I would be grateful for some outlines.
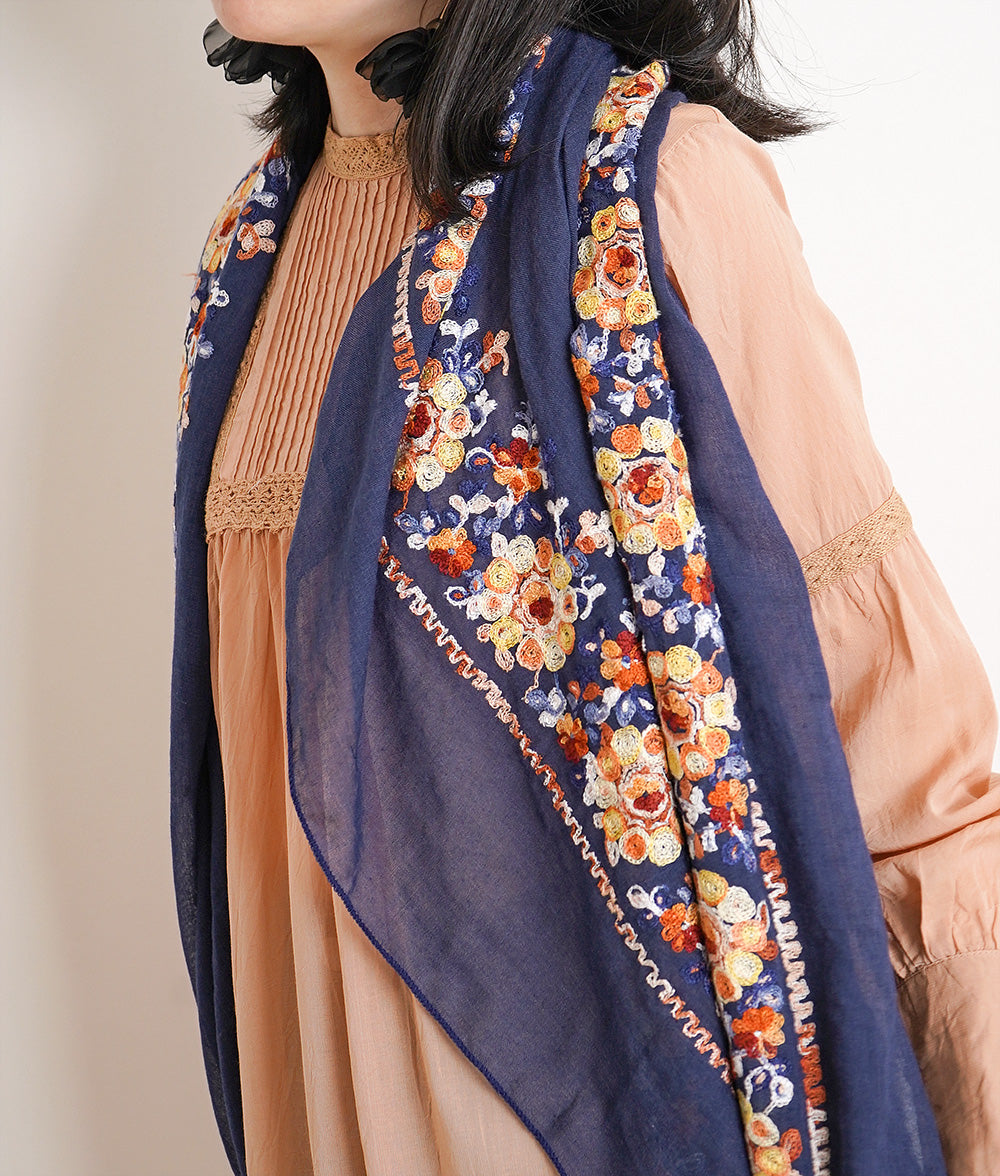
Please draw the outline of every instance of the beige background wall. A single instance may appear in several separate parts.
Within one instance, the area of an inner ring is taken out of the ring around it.
[[[249,97],[203,65],[199,33],[211,16],[207,0],[0,0],[0,67],[3,380],[0,424],[2,681],[0,745],[3,981],[0,1170],[13,1176],[219,1176],[227,1170],[211,1117],[174,915],[167,828],[167,719],[172,580],[171,511],[177,376],[191,272],[216,209],[255,150],[238,110]],[[874,428],[918,526],[998,684],[1000,648],[997,620],[997,383],[994,352],[998,306],[996,82],[988,57],[962,57],[998,40],[996,9],[984,0],[955,0],[943,17],[937,4],[796,3],[793,15],[769,0],[757,7],[774,49],[841,121],[830,132],[774,150],[818,288],[844,323],[859,358]]]

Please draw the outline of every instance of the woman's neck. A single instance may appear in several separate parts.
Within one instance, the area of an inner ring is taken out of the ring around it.
[[[330,100],[331,124],[336,132],[345,137],[376,134],[392,129],[398,121],[401,107],[395,102],[383,102],[375,96],[368,81],[357,74],[355,65],[379,43],[391,35],[426,24],[444,9],[446,0],[392,0],[391,4],[379,3],[371,5],[363,21],[357,21],[351,31],[341,30],[322,44],[311,44],[306,46],[318,60],[324,73]]]

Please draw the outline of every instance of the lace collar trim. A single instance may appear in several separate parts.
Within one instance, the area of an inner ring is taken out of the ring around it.
[[[328,171],[336,177],[351,180],[373,180],[394,174],[406,168],[406,123],[401,123],[397,129],[377,134],[345,137],[340,136],[329,124],[326,129],[323,151],[323,160]]]

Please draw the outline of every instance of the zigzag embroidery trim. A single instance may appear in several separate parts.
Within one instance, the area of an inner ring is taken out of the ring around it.
[[[805,977],[805,965],[801,959],[802,947],[799,941],[797,924],[791,918],[791,907],[787,897],[787,884],[771,833],[759,802],[751,800],[750,809],[755,845],[761,849],[760,865],[770,900],[772,922],[786,974],[789,1003],[796,1032],[798,1050],[803,1072],[807,1103],[807,1117],[813,1166],[815,1176],[829,1176],[831,1162],[827,1113],[822,1106],[826,1097],[819,1060],[819,1049],[815,1042],[816,1025],[809,1020],[813,1013],[809,987]]]
[[[388,543],[383,536],[379,560],[385,576],[394,586],[396,593],[444,652],[456,672],[484,695],[487,702],[517,742],[523,755],[552,797],[553,806],[564,821],[614,919],[615,928],[642,967],[647,969],[646,984],[656,991],[658,1000],[670,1009],[672,1017],[681,1024],[681,1030],[727,1084],[731,1084],[729,1060],[696,1015],[659,971],[626,918],[609,877],[591,847],[580,822],[576,819],[552,768],[544,762],[522,730],[501,689],[484,671],[480,670],[440,619],[425,594],[413,580],[403,572],[399,560],[389,552]]]

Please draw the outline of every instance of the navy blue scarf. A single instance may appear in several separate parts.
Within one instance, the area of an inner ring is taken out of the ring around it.
[[[880,902],[830,704],[828,685],[799,562],[761,486],[711,357],[664,273],[653,200],[657,151],[673,106],[685,99],[661,63],[629,71],[603,42],[561,29],[532,56],[513,88],[499,140],[511,167],[464,190],[466,214],[422,229],[358,303],[339,348],[323,403],[287,569],[287,712],[292,795],[318,862],[367,935],[568,1176],[944,1173],[936,1131],[897,1008]],[[249,173],[212,230],[195,290],[181,398],[176,505],[177,605],[172,724],[172,825],[178,905],[217,1114],[234,1170],[245,1171],[229,945],[222,779],[209,676],[203,513],[212,449],[275,251],[302,180],[273,147]]]

